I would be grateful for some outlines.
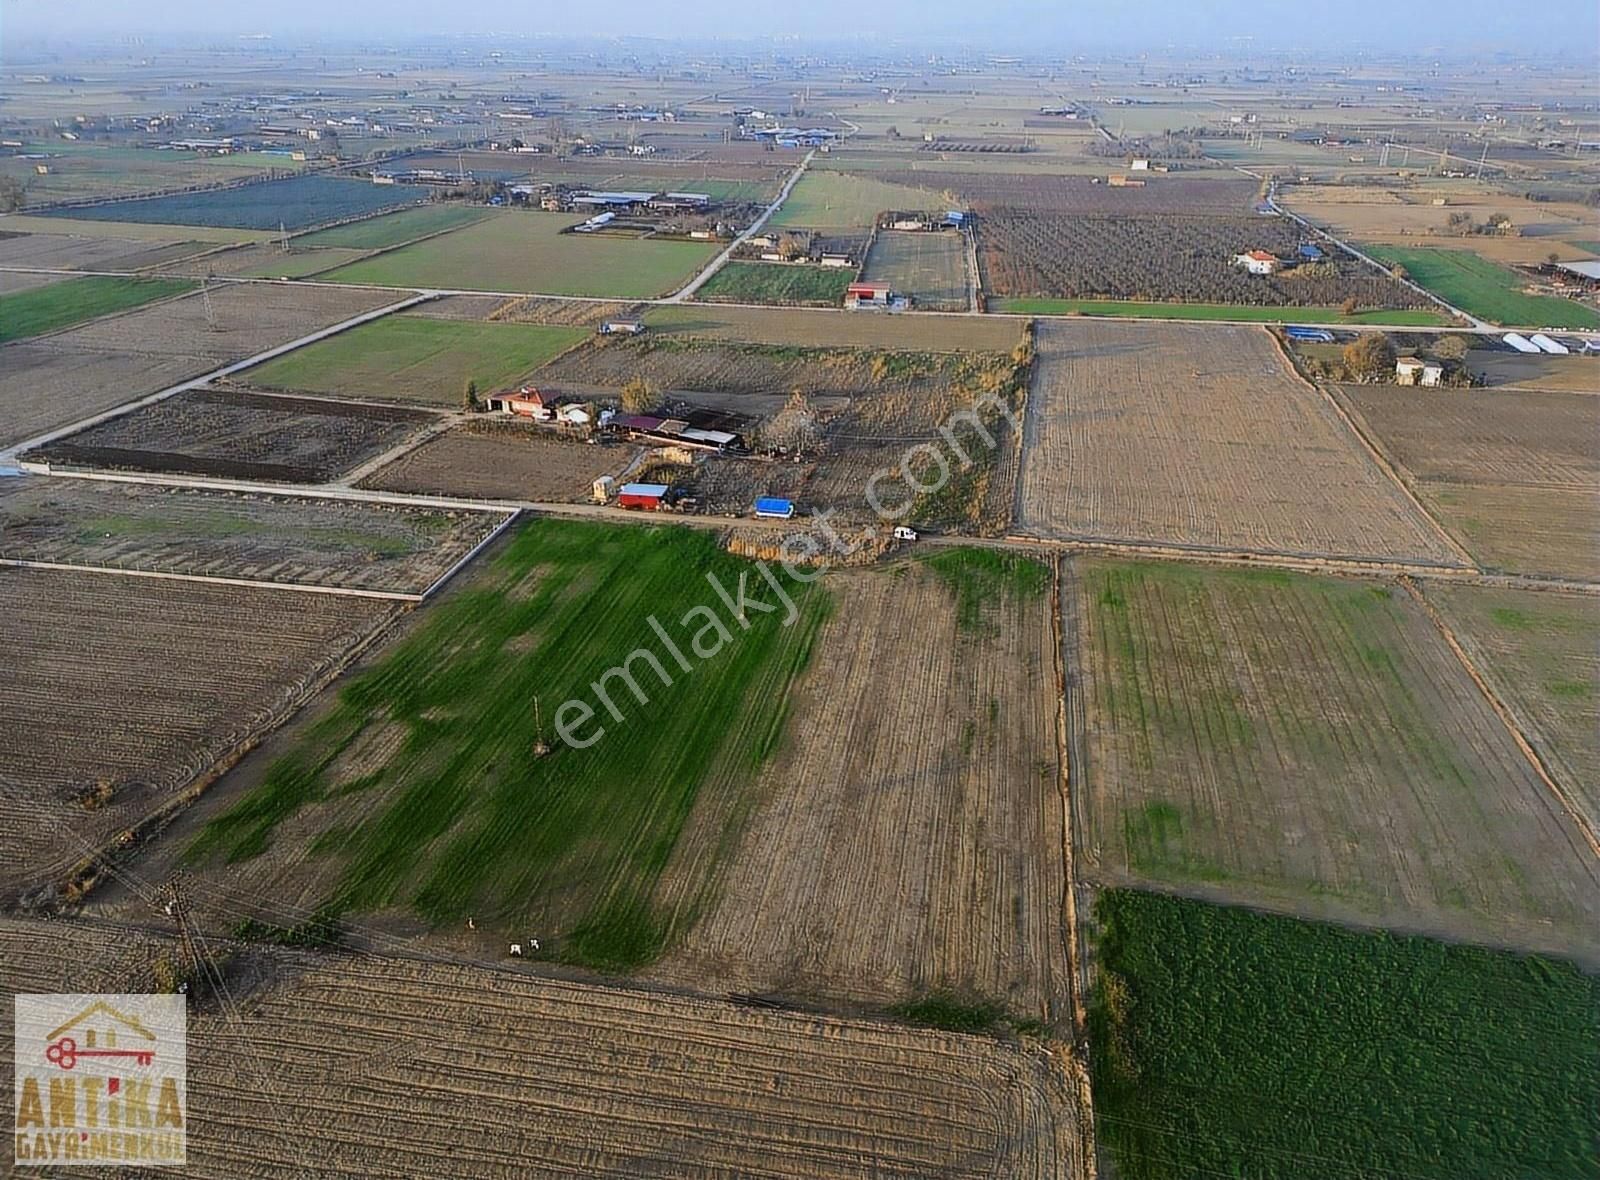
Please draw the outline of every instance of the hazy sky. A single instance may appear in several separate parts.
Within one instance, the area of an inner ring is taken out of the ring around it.
[[[1531,6],[1496,0],[1298,0],[1106,0],[1093,4],[1061,0],[802,0],[721,5],[610,0],[606,3],[449,3],[436,0],[106,0],[0,0],[0,53],[6,38],[106,36],[127,33],[316,33],[377,43],[436,33],[637,34],[656,37],[719,35],[733,40],[793,35],[831,41],[871,35],[909,42],[962,40],[975,47],[1005,50],[1094,48],[1209,49],[1240,45],[1239,37],[1276,47],[1385,45],[1399,51],[1500,47],[1532,54],[1549,47],[1593,54],[1600,43],[1600,5],[1593,0],[1542,0]]]

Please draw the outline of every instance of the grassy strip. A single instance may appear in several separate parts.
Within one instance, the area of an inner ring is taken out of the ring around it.
[[[1422,310],[1374,310],[1345,315],[1335,307],[1268,307],[1244,305],[1049,298],[990,299],[990,311],[1014,314],[1120,316],[1183,320],[1234,320],[1265,323],[1335,323],[1407,326],[1447,326],[1451,321],[1444,313]]]
[[[849,269],[756,262],[729,261],[697,293],[697,299],[714,302],[763,303],[781,305],[835,307],[840,305],[853,276]]]
[[[1574,301],[1552,296],[1530,296],[1522,293],[1523,277],[1466,249],[1417,248],[1385,246],[1364,247],[1368,253],[1388,266],[1402,265],[1412,280],[1455,306],[1486,320],[1503,325],[1578,329],[1600,327],[1600,314]]]
[[[0,342],[6,342],[52,331],[104,315],[137,307],[149,302],[193,289],[196,284],[186,280],[85,276],[0,297]]]
[[[1158,895],[1109,890],[1097,903],[1100,973],[1091,1013],[1097,1131],[1124,1180],[1214,1177],[1398,1176],[1466,1180],[1477,1177],[1539,1176],[1547,1180],[1593,1176],[1593,1113],[1600,1103],[1600,983],[1559,962],[1293,920]]]
[[[294,351],[248,371],[248,381],[262,387],[456,404],[469,378],[484,394],[513,383],[591,334],[587,329],[542,325],[432,319],[428,317],[397,315],[372,321]]]
[[[658,907],[653,893],[713,764],[755,769],[778,744],[787,687],[804,666],[829,601],[821,589],[787,581],[799,611],[793,626],[752,608],[744,630],[704,577],[712,573],[733,595],[744,576],[750,597],[769,604],[779,601],[751,564],[724,553],[704,531],[536,520],[522,527],[497,559],[428,610],[420,625],[376,666],[345,686],[334,709],[305,731],[254,791],[206,826],[189,851],[192,858],[246,859],[267,850],[283,822],[305,809],[324,830],[337,823],[352,791],[366,793],[359,822],[317,848],[344,866],[327,912],[342,913],[406,906],[434,923],[474,918],[516,932],[536,930],[549,954],[599,969],[624,970],[646,963],[664,949],[683,914]],[[593,684],[641,647],[652,652],[674,682],[667,686],[641,656],[629,668],[649,700],[640,704],[624,681],[609,681],[620,722],[600,702]],[[568,700],[586,701],[596,712],[567,731],[588,746],[574,749],[559,738],[558,712]],[[686,672],[647,623],[653,615],[692,664]]]

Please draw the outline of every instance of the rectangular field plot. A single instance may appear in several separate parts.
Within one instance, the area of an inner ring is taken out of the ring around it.
[[[541,501],[590,501],[593,481],[601,475],[619,473],[640,448],[620,445],[591,446],[539,432],[538,428],[520,429],[508,424],[504,429],[454,429],[429,440],[363,479],[360,486],[390,491],[476,498]]]
[[[155,300],[183,293],[195,284],[178,280],[149,280],[94,276],[86,276],[0,297],[0,343],[55,331],[89,319],[135,308]]]
[[[1402,265],[1413,280],[1459,309],[1495,323],[1514,326],[1590,329],[1600,326],[1600,314],[1577,301],[1556,297],[1527,295],[1522,289],[1527,283],[1518,273],[1465,249],[1411,248],[1373,245],[1365,248],[1375,258],[1387,265]]]
[[[0,568],[0,647],[6,654],[5,721],[0,731],[0,891],[8,899],[30,885],[43,884],[158,808],[207,768],[292,710],[374,629],[398,608],[381,600],[299,593],[66,571]]]
[[[1398,586],[1261,572],[1210,570],[1171,563],[1122,564],[1083,562],[1073,587],[1079,677],[1073,708],[1082,719],[1079,865],[1087,876],[1148,882],[1309,915],[1366,921],[1595,958],[1600,955],[1600,863],[1420,605]]]
[[[976,208],[982,214],[995,209],[1026,209],[1046,213],[1099,214],[1126,216],[1141,214],[1249,214],[1259,189],[1259,182],[1232,172],[1201,176],[1149,175],[1143,187],[1115,187],[1104,183],[1105,176],[1013,172],[985,169],[981,171],[883,171],[875,174],[886,181],[952,193],[961,201]],[[1107,171],[1122,171],[1120,163],[1106,161]]]
[[[760,303],[835,307],[839,306],[852,279],[852,273],[846,268],[824,268],[813,265],[734,261],[724,264],[696,294],[695,299],[711,302]]]
[[[479,322],[400,314],[372,321],[274,359],[244,372],[243,378],[256,386],[459,407],[466,381],[475,380],[481,397],[523,378],[557,355],[590,336],[587,329],[539,324]]]
[[[178,574],[411,595],[422,593],[503,520],[502,513],[420,508],[336,500],[265,496],[74,479],[31,478],[0,480],[0,558],[156,573]]]
[[[686,1175],[794,1180],[1072,1180],[1084,1167],[1074,1084],[1056,1055],[1035,1044],[749,1007],[713,1000],[583,984],[479,968],[361,956],[316,957],[304,952],[256,950],[268,981],[228,1015],[190,1006],[189,1092],[206,1095],[206,1113],[189,1129],[187,1174],[219,1180],[276,1180],[315,1159],[319,1174],[394,1178],[445,1175],[471,1180],[534,1174],[630,1180]],[[62,991],[91,978],[114,990],[151,987],[150,961],[177,950],[149,935],[76,923],[0,920],[0,984],[8,993]],[[259,1087],[257,1064],[288,1084]],[[0,1051],[11,1052],[12,1026],[5,1022]],[[418,1084],[423,1071],[441,1083]]]
[[[456,289],[630,298],[664,296],[684,283],[716,254],[716,247],[702,242],[637,239],[560,232],[583,219],[567,215],[516,211],[499,213],[467,226],[345,267],[324,276],[332,281],[406,287],[443,287]]]
[[[75,234],[27,233],[0,238],[0,266],[68,270],[130,271],[177,261],[181,257],[205,252],[209,247],[193,241],[156,241],[108,236],[83,236]],[[9,228],[13,218],[8,217],[5,222]]]
[[[1077,322],[1039,324],[1037,364],[1029,399],[1018,507],[1020,527],[1044,535],[1288,553],[1392,558],[1460,565],[1468,563],[1364,449],[1324,396],[1292,373],[1265,329]]]
[[[294,241],[294,247],[333,247],[371,250],[388,248],[426,236],[470,224],[488,215],[487,209],[459,205],[436,204],[400,210],[299,236]]]
[[[607,970],[634,969],[656,958],[691,914],[696,896],[661,898],[656,887],[708,777],[724,761],[752,773],[773,753],[789,681],[804,665],[826,604],[822,591],[788,581],[797,608],[789,627],[781,610],[748,609],[749,630],[738,625],[706,578],[712,574],[733,595],[745,576],[748,594],[771,607],[779,600],[750,564],[721,551],[714,536],[701,530],[609,526],[535,519],[415,617],[415,626],[316,715],[294,726],[212,794],[187,854],[196,871],[245,906],[267,896],[352,913],[381,910],[410,915],[452,939],[472,916],[485,946],[536,929],[546,955]],[[654,616],[687,660],[705,658],[710,666],[685,671],[647,623]]]
[[[1094,1103],[1098,1145],[1123,1177],[1248,1177],[1259,1180],[1381,1176],[1414,1180],[1494,1180],[1514,1176],[1578,1180],[1593,1175],[1593,1110],[1600,1101],[1594,1013],[1600,1009],[1600,982],[1567,964],[1412,937],[1402,938],[1119,889],[1101,894],[1097,904],[1100,1019],[1094,1022]]]
[[[887,183],[872,176],[831,171],[813,170],[803,175],[770,223],[775,227],[801,227],[819,230],[864,230],[872,227],[880,213],[890,210],[931,211],[943,207],[938,193],[930,189]]]
[[[889,283],[896,292],[911,296],[914,306],[931,310],[967,310],[970,300],[970,289],[967,271],[966,240],[962,234],[951,232],[900,232],[884,230],[878,233],[869,252],[863,274],[863,280]]]
[[[1593,829],[1600,829],[1600,600],[1584,595],[1443,584],[1427,588],[1427,597],[1440,609],[1475,665],[1513,714],[1555,779],[1583,811]]]
[[[943,319],[816,310],[686,306],[649,306],[642,315],[645,322],[658,334],[799,347],[843,347],[946,352],[971,350],[1009,352],[1020,340],[1021,327],[1017,322],[995,317],[966,317]]]
[[[429,195],[425,188],[401,185],[379,186],[358,179],[310,175],[228,188],[144,198],[131,198],[42,214],[47,217],[60,216],[71,219],[272,231],[282,226],[295,230],[414,203]]]
[[[211,359],[180,354],[158,356],[122,350],[61,348],[56,337],[46,341],[14,343],[0,347],[0,447],[16,444],[62,426],[172,386],[215,367]]]
[[[976,224],[985,291],[1008,298],[1052,297],[1099,300],[1137,300],[1329,309],[1353,298],[1361,309],[1434,309],[1426,297],[1351,257],[1331,254],[1323,263],[1284,269],[1272,275],[1252,275],[1234,262],[1237,254],[1260,249],[1287,259],[1312,235],[1286,219],[1253,217],[1139,217],[1075,216],[1010,209],[981,216]]]
[[[167,472],[298,483],[321,483],[332,479],[437,419],[432,413],[403,408],[207,388],[182,393],[90,427],[28,453],[27,458],[57,465],[67,464],[123,470]]]
[[[1354,385],[1333,387],[1336,394],[1358,417],[1438,518],[1484,566],[1518,572],[1600,579],[1600,442],[1594,429],[1600,402],[1589,394],[1479,389],[1465,391]]]
[[[1049,570],[1027,558],[958,549],[886,572],[834,573],[826,581],[835,605],[788,703],[784,741],[753,785],[731,773],[706,797],[714,817],[727,805],[752,808],[744,829],[717,880],[708,909],[659,973],[685,985],[889,1004],[939,992],[972,1004],[995,1004],[1015,1018],[1051,1022],[1064,1018],[1068,989],[1062,940],[1064,823],[1055,736],[1056,687]],[[716,824],[701,834],[693,822],[665,885],[695,889],[715,848]]]

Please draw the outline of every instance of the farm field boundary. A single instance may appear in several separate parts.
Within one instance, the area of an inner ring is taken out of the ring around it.
[[[1398,326],[1443,327],[1450,324],[1448,315],[1424,310],[1390,310],[1359,312],[1351,316],[1334,307],[1255,307],[1239,304],[1224,304],[1036,297],[989,297],[988,306],[994,313],[1045,316],[1167,319],[1242,324],[1314,323],[1350,326]]]

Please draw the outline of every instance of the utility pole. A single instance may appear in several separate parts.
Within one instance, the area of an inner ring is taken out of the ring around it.
[[[202,282],[202,303],[208,331],[214,332],[220,330],[211,296],[211,284],[212,276],[209,271]]]

